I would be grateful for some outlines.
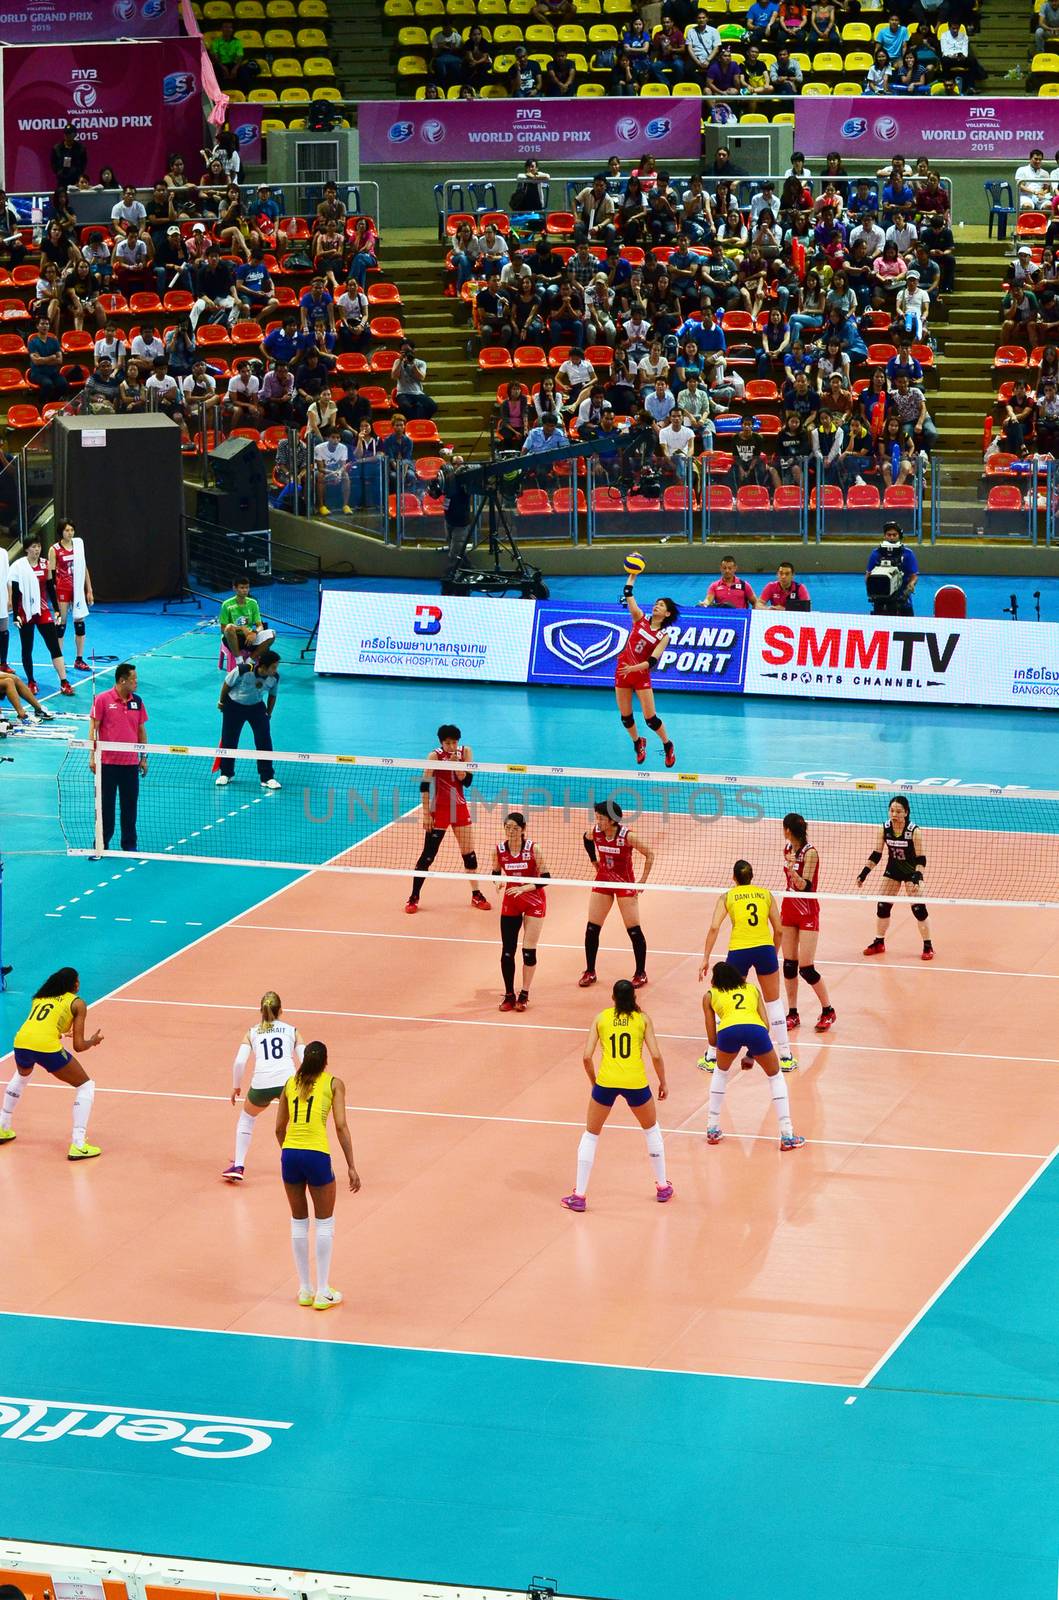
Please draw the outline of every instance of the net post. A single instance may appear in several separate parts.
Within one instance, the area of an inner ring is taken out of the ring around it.
[[[103,827],[102,794],[102,753],[97,750],[93,774],[94,832],[94,848],[96,854],[101,855],[104,850]]]

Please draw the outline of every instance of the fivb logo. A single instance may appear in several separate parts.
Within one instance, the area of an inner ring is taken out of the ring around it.
[[[91,109],[96,103],[98,92],[96,84],[98,76],[96,69],[76,69],[72,69],[70,84],[71,97],[77,109],[86,110]]]
[[[433,605],[420,605],[415,607],[413,630],[416,635],[435,635],[440,632],[443,614],[441,608]]]

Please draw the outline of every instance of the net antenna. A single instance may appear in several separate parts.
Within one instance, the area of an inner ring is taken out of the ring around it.
[[[719,894],[731,887],[733,862],[743,857],[753,865],[755,884],[785,893],[783,817],[792,812],[808,820],[808,842],[818,850],[821,870],[816,891],[798,889],[793,898],[827,901],[901,900],[906,896],[886,890],[883,832],[894,788],[877,780],[832,781],[484,763],[428,762],[373,756],[268,752],[281,788],[271,793],[259,783],[253,748],[220,752],[234,761],[231,785],[219,790],[213,780],[214,747],[100,744],[95,749],[150,756],[151,780],[140,787],[137,858],[407,878],[424,846],[424,798],[434,806],[438,775],[470,771],[473,781],[465,790],[481,875],[487,878],[508,811],[520,810],[547,866],[549,886],[585,888],[596,876],[583,839],[597,821],[595,807],[600,801],[652,856],[647,894]],[[1059,793],[985,787],[908,789],[908,797],[925,865],[915,898],[936,904],[1053,908],[1059,906]],[[59,816],[67,851],[75,855],[123,855],[102,847],[101,760],[89,771],[89,741],[71,741],[57,775]],[[465,880],[467,874],[450,828],[430,866],[431,879]],[[634,858],[638,878],[646,858]]]

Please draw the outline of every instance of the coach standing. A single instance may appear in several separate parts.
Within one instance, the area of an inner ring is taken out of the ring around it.
[[[114,832],[116,802],[120,802],[120,843],[122,851],[135,852],[137,848],[137,813],[140,776],[147,773],[147,757],[131,750],[100,750],[101,773],[102,849],[108,849]],[[90,771],[95,774],[97,758],[96,745],[100,743],[143,744],[147,711],[137,691],[137,668],[129,663],[122,663],[116,669],[114,687],[95,696],[90,713]]]
[[[253,732],[256,749],[260,752],[273,750],[270,720],[275,705],[279,679],[277,669],[281,659],[275,651],[265,650],[253,662],[241,661],[225,676],[218,705],[222,714],[221,749],[237,749],[243,727],[248,724]],[[272,762],[265,760],[257,763],[261,785],[268,790],[277,790],[282,787],[275,777]],[[217,786],[227,786],[235,772],[234,758],[226,757],[220,761],[220,772],[215,781]]]

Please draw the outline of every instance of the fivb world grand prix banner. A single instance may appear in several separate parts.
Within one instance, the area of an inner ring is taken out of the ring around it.
[[[442,101],[369,101],[361,104],[358,114],[361,164],[449,163],[531,157],[605,162],[611,155],[639,156],[644,150],[654,151],[661,166],[674,159],[697,158],[701,148],[701,105],[697,96],[670,100],[627,98]]]
[[[0,51],[0,92],[3,100],[4,186],[10,192],[49,192],[54,186],[49,153],[69,121],[88,150],[88,176],[95,182],[102,167],[111,165],[123,183],[149,187],[166,171],[169,152],[180,152],[190,164],[201,144],[203,126],[198,39],[177,39],[137,44],[58,45],[8,48]]]
[[[67,43],[124,39],[153,39],[176,36],[179,32],[179,14],[177,0],[23,0],[16,4],[0,5],[0,45]]]
[[[1050,153],[1059,146],[1059,99],[889,96],[821,97],[796,99],[794,144],[808,155],[820,156],[836,148],[846,156],[876,158],[911,154],[927,156],[927,160],[1003,158],[1018,166],[1038,144]]]

